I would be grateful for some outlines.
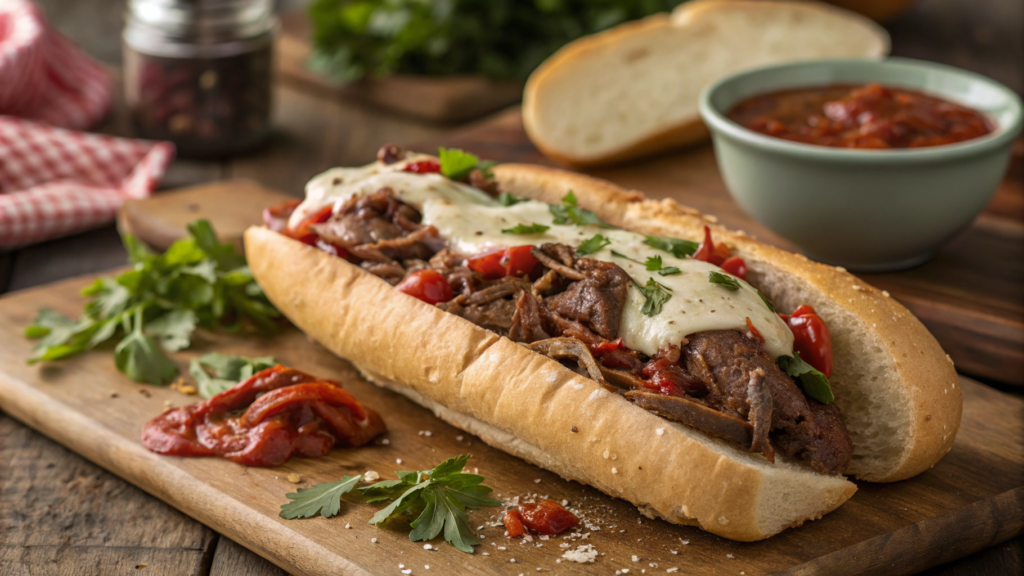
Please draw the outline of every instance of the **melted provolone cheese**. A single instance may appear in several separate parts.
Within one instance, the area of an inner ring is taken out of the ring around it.
[[[668,253],[643,244],[644,235],[624,230],[598,227],[554,224],[548,204],[530,200],[506,207],[476,188],[450,180],[438,174],[418,174],[400,171],[408,162],[430,158],[421,156],[389,165],[376,163],[360,168],[336,168],[317,176],[307,184],[305,201],[297,208],[290,221],[291,227],[327,205],[339,206],[354,196],[364,196],[385,187],[391,188],[397,197],[422,211],[424,223],[435,226],[454,252],[470,256],[494,247],[562,243],[575,247],[599,233],[611,241],[608,246],[586,257],[617,263],[642,287],[651,277],[671,291],[671,298],[663,304],[661,312],[651,317],[640,312],[645,300],[639,291],[631,287],[621,318],[619,334],[627,347],[651,356],[663,347],[680,344],[687,335],[703,331],[732,329],[747,332],[747,317],[765,338],[765,350],[773,357],[792,355],[793,337],[789,328],[762,300],[756,289],[739,279],[740,289],[734,291],[708,281],[710,272],[723,272],[719,267],[687,257],[679,259]],[[664,267],[677,266],[682,273],[665,276],[647,270],[645,265],[612,254],[612,250],[642,263],[650,256],[661,256]],[[543,224],[551,227],[542,233],[524,235],[501,232],[517,225]]]

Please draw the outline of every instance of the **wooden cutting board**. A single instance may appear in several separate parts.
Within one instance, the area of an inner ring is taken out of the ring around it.
[[[363,381],[348,363],[335,357],[293,329],[270,338],[202,334],[191,353],[175,356],[183,370],[189,357],[215,350],[252,356],[270,354],[295,368],[340,380],[348,391],[383,414],[389,427],[387,441],[354,450],[336,450],[323,459],[297,459],[274,469],[247,468],[221,459],[163,457],[145,450],[139,441],[143,424],[170,405],[183,405],[199,400],[173,390],[132,383],[115,370],[109,348],[43,367],[26,365],[32,344],[20,333],[41,306],[76,316],[83,306],[77,291],[92,279],[80,278],[0,297],[0,405],[3,411],[295,574],[379,574],[410,570],[412,574],[579,574],[629,569],[629,574],[659,574],[676,567],[681,574],[733,575],[796,574],[910,574],[1012,538],[1024,530],[1024,401],[963,378],[961,384],[965,401],[963,423],[951,452],[931,470],[905,482],[881,485],[863,484],[852,500],[822,519],[758,543],[735,543],[695,529],[646,519],[629,504],[549,473],[483,444],[401,397]],[[344,502],[341,517],[283,521],[276,513],[296,486],[286,478],[298,473],[301,488],[373,469],[388,479],[396,469],[425,469],[459,453],[473,453],[471,464],[502,499],[540,495],[569,500],[589,526],[571,535],[528,544],[504,538],[495,508],[470,513],[471,522],[486,538],[474,555],[463,554],[438,539],[428,551],[396,527],[374,528],[366,523],[378,507]],[[566,548],[591,543],[602,554],[592,566],[559,561]]]

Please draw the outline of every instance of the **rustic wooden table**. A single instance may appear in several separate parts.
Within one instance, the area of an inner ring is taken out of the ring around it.
[[[0,411],[0,574],[122,574],[266,575],[283,573],[270,563],[8,417]],[[382,142],[414,142],[438,136],[451,129],[340,102],[328,101],[284,84],[276,87],[276,133],[272,142],[257,154],[224,162],[175,161],[162,185],[169,188],[236,176],[251,177],[270,187],[298,194],[308,176],[331,166],[367,162]],[[1024,23],[1024,5],[1018,0],[924,0],[891,27],[894,54],[940,61],[980,71],[1024,93],[1024,48],[1020,32]],[[97,230],[0,255],[0,293],[17,290],[76,275],[102,271],[123,264],[126,258],[113,225]],[[115,67],[120,66],[120,31],[124,0],[40,0],[54,25],[99,59]],[[956,576],[1024,573],[1024,538],[1018,538],[927,573],[931,575]],[[114,134],[127,133],[124,115],[116,113],[101,129]]]

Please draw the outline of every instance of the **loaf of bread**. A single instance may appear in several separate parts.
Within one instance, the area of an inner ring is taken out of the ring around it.
[[[570,165],[583,166],[617,162],[700,141],[708,136],[698,114],[698,96],[704,88],[717,80],[746,69],[800,60],[828,58],[881,58],[889,52],[888,34],[874,22],[851,12],[818,3],[733,0],[705,0],[683,4],[671,14],[660,14],[571,42],[538,67],[527,82],[523,103],[523,121],[531,141],[547,156]]]

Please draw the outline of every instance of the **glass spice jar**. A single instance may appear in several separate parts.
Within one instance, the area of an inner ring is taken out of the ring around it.
[[[223,157],[247,151],[261,144],[270,133],[272,57],[273,34],[276,27],[272,0],[129,0],[123,39],[125,97],[137,135],[144,138],[168,140],[175,143],[182,157]]]

